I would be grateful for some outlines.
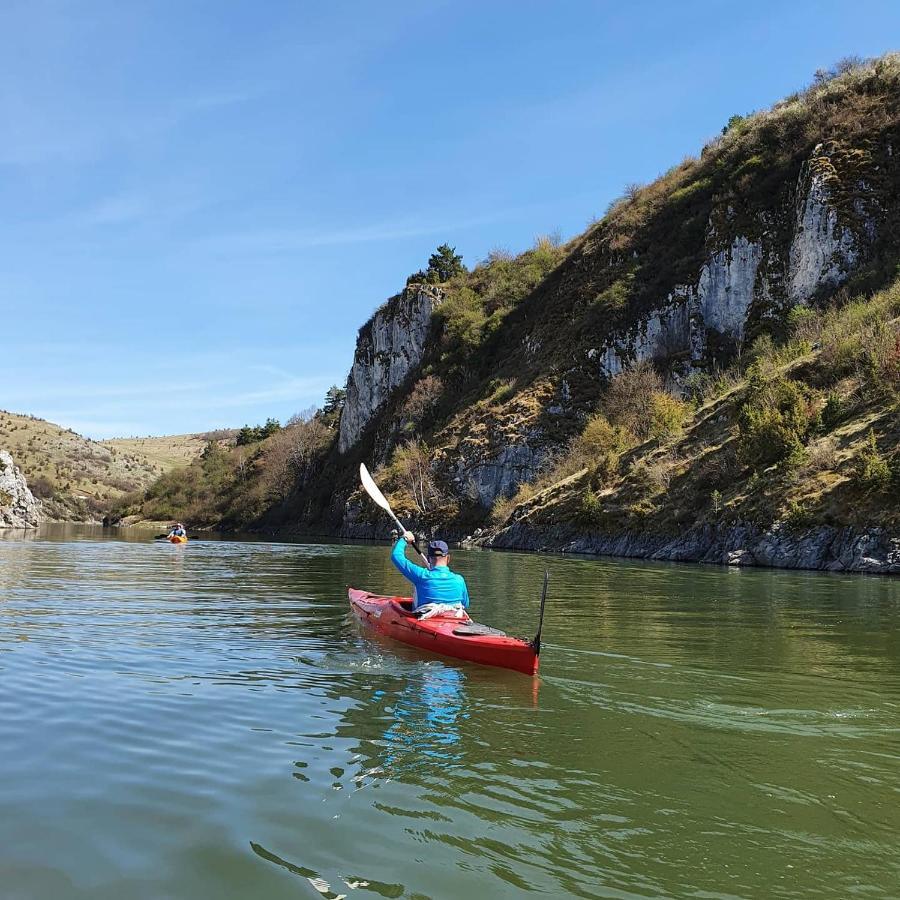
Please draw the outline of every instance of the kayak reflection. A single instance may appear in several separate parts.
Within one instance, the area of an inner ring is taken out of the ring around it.
[[[469,718],[465,693],[465,673],[458,669],[441,665],[423,666],[421,677],[409,680],[404,688],[393,697],[392,722],[384,734],[385,747],[382,765],[387,770],[407,767],[410,761],[421,762],[439,761],[442,766],[461,761],[462,755],[460,727]],[[392,698],[387,692],[378,690],[372,698],[387,714]]]

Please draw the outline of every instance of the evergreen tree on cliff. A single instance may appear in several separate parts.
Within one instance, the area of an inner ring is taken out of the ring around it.
[[[429,259],[428,269],[414,273],[408,277],[407,284],[416,283],[427,283],[436,284],[443,283],[458,275],[467,271],[462,261],[462,256],[456,253],[456,248],[445,243],[439,246]]]

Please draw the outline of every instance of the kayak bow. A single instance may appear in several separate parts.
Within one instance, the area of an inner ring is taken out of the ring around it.
[[[500,631],[480,625],[467,618],[436,616],[426,619],[418,619],[412,612],[409,598],[379,596],[362,590],[349,588],[349,598],[352,612],[361,623],[379,633],[407,644],[442,655],[490,666],[505,668],[531,675],[538,673],[539,656],[533,642],[511,637]]]
[[[170,535],[168,538],[169,542],[176,544],[181,544],[189,542],[187,536]]]

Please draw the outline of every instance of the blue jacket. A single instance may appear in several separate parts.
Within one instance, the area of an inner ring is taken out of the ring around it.
[[[391,558],[397,569],[413,584],[415,589],[413,601],[414,609],[429,603],[444,603],[449,604],[460,603],[468,609],[469,599],[466,583],[462,576],[453,572],[446,566],[440,566],[433,569],[429,569],[413,564],[407,559],[405,554],[407,543],[402,537],[394,546]]]

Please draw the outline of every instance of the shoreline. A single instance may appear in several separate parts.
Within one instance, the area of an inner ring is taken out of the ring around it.
[[[477,529],[474,533],[452,527],[441,533],[444,538],[463,549],[477,549],[685,563],[706,565],[891,576],[900,575],[900,537],[882,527],[836,526],[816,526],[805,529],[793,529],[781,523],[766,529],[745,523],[697,526],[678,536],[640,532],[612,534],[582,531],[567,525],[542,527],[515,523],[501,530]],[[196,534],[212,533],[237,537],[243,535],[274,541],[330,540],[367,543],[380,543],[389,541],[389,533],[377,525],[357,523],[356,527],[336,529],[249,529],[233,530],[207,526],[192,529]],[[160,523],[133,522],[104,525],[113,528],[153,528]]]
[[[635,559],[727,566],[894,576],[900,575],[900,537],[880,527],[864,528],[853,526],[817,526],[806,529],[793,529],[781,524],[765,529],[747,524],[697,526],[678,536],[628,532],[612,535],[596,532],[583,532],[569,526],[538,527],[515,523],[501,530],[473,535],[462,542],[462,546]]]

